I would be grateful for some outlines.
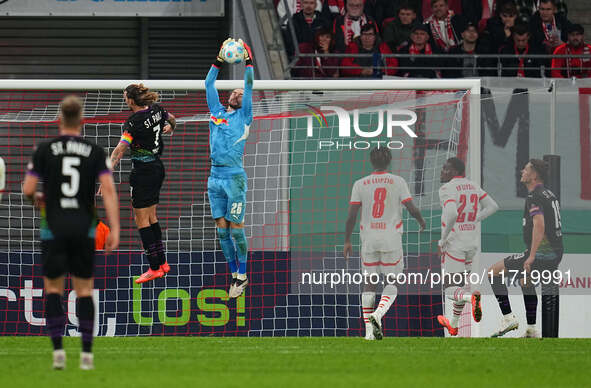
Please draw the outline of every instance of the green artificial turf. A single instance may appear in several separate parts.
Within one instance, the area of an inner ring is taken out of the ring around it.
[[[126,387],[298,387],[302,388],[355,386],[376,387],[404,386],[447,387],[500,387],[527,386],[532,387],[591,386],[591,340],[577,339],[468,339],[442,338],[387,338],[382,341],[367,342],[360,338],[309,338],[149,337],[99,338],[95,340],[95,371],[79,371],[79,338],[64,338],[67,355],[67,368],[62,371],[51,371],[51,351],[49,339],[42,337],[0,337],[0,387],[99,387],[103,388]]]

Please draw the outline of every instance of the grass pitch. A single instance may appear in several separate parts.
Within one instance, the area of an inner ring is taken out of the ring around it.
[[[0,387],[99,387],[104,388],[127,387],[156,387],[160,388],[183,387],[254,387],[297,388],[361,386],[376,387],[392,386],[480,387],[487,386],[502,387],[525,386],[531,387],[590,386],[589,374],[591,369],[591,340],[575,339],[456,339],[432,338],[387,338],[382,341],[367,342],[360,338],[244,338],[150,337],[128,338],[99,338],[95,340],[95,371],[79,371],[79,338],[64,338],[67,355],[67,368],[63,371],[51,371],[51,351],[49,338],[43,337],[0,337]]]

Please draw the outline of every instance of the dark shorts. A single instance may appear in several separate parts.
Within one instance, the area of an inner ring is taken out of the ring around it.
[[[537,252],[535,259],[532,265],[532,271],[538,271],[540,272],[546,270],[553,271],[557,269],[562,259],[562,253],[558,252]],[[529,255],[529,250],[521,253],[512,255],[504,258],[504,264],[506,269],[510,271],[516,271],[520,272],[524,270],[523,266]]]
[[[74,276],[82,278],[89,278],[93,277],[94,267],[95,243],[94,238],[82,237],[57,238],[50,240],[45,240],[41,242],[43,275],[51,279],[53,279],[69,273]]]
[[[130,182],[132,203],[133,209],[146,208],[159,203],[159,195],[165,176],[165,171],[162,163],[159,159],[154,161],[145,163],[141,162],[134,162],[130,177]]]

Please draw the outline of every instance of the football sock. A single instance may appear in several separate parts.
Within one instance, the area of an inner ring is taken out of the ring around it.
[[[531,325],[535,325],[536,321],[538,298],[536,292],[535,287],[531,285],[527,286],[522,286],[523,297],[525,306],[527,323]]]
[[[452,286],[445,288],[445,294],[446,298],[453,301],[452,306],[452,313],[449,318],[450,326],[457,329],[459,322],[460,318],[466,302],[471,302],[471,293],[467,287]]]
[[[165,264],[166,260],[165,248],[162,241],[162,233],[161,228],[158,221],[157,223],[151,224],[151,225],[154,235],[156,247],[156,252],[158,255],[160,263],[160,265]]]
[[[373,311],[375,300],[375,292],[363,292],[361,296],[362,306],[362,313],[366,329],[366,333],[372,331],[372,327],[369,320],[369,316]]]
[[[93,301],[91,297],[82,297],[77,299],[77,305],[76,309],[77,315],[79,322],[79,329],[81,333],[82,345],[82,352],[91,352],[92,350],[93,333],[95,309]]]
[[[221,247],[227,262],[228,262],[230,268],[230,272],[233,274],[238,272],[238,266],[236,260],[236,250],[228,229],[222,228],[217,228],[217,231],[220,242]]]
[[[238,272],[240,276],[246,274],[246,269],[248,248],[246,236],[243,228],[231,228],[231,233],[233,238],[235,242],[237,258],[238,258],[239,266]]]
[[[155,236],[152,227],[146,227],[139,229],[140,236],[143,244],[143,246],[146,254],[151,268],[153,270],[158,270],[161,264],[159,255],[157,250]]]
[[[378,308],[375,311],[381,319],[385,315],[393,303],[397,295],[397,287],[393,285],[386,285],[383,290],[381,298],[378,304]]]
[[[471,293],[466,287],[452,286],[445,288],[445,296],[449,299],[456,302],[471,302]]]
[[[66,317],[63,310],[61,294],[51,293],[46,295],[45,306],[45,313],[47,326],[46,327],[49,335],[53,344],[54,350],[63,349],[62,338],[64,332]]]
[[[508,296],[508,291],[506,286],[504,282],[504,279],[499,276],[495,276],[490,279],[492,289],[498,302],[500,308],[503,315],[506,315],[512,312]]]

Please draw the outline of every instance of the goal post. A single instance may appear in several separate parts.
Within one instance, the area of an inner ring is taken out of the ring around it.
[[[248,177],[246,231],[249,242],[249,293],[235,301],[227,300],[227,265],[217,241],[215,226],[211,219],[206,188],[208,169],[208,115],[204,80],[0,80],[0,135],[9,141],[0,151],[7,164],[7,187],[0,208],[0,291],[10,297],[0,298],[0,315],[6,323],[0,334],[41,334],[43,327],[38,238],[39,214],[20,196],[20,183],[34,144],[57,134],[58,103],[68,93],[80,94],[85,103],[84,135],[110,152],[117,145],[123,123],[130,113],[123,101],[122,92],[130,83],[141,83],[161,94],[161,104],[177,117],[178,127],[172,137],[166,137],[163,158],[167,173],[158,213],[173,273],[149,286],[134,286],[132,280],[146,265],[129,203],[128,176],[131,165],[127,155],[114,173],[122,207],[122,249],[112,255],[97,254],[96,297],[99,314],[98,335],[341,335],[360,335],[359,287],[303,287],[300,276],[307,271],[359,270],[359,264],[344,263],[342,256],[344,224],[352,182],[371,172],[368,149],[319,148],[321,141],[336,143],[344,126],[338,115],[345,111],[352,140],[365,141],[376,126],[385,128],[375,139],[386,142],[386,127],[397,121],[394,113],[381,114],[391,108],[414,112],[420,124],[408,126],[411,131],[422,131],[420,144],[398,125],[392,138],[403,140],[406,150],[393,150],[393,171],[407,180],[413,197],[429,222],[430,232],[421,234],[406,214],[405,252],[411,256],[408,266],[422,272],[433,259],[433,242],[439,232],[438,169],[448,155],[464,154],[469,178],[480,185],[480,79],[436,80],[385,79],[381,80],[276,81],[259,79],[254,81],[253,104],[254,119],[246,146],[244,161]],[[412,290],[395,302],[386,325],[386,335],[441,335],[444,331],[434,325],[434,312],[441,309],[440,295]],[[230,90],[244,87],[243,80],[216,81],[223,102]],[[31,295],[30,300],[18,299],[18,295]],[[98,199],[99,215],[105,214]],[[72,320],[67,329],[75,333]],[[477,327],[471,327],[471,335],[477,334]],[[439,140],[429,144],[430,136]]]

